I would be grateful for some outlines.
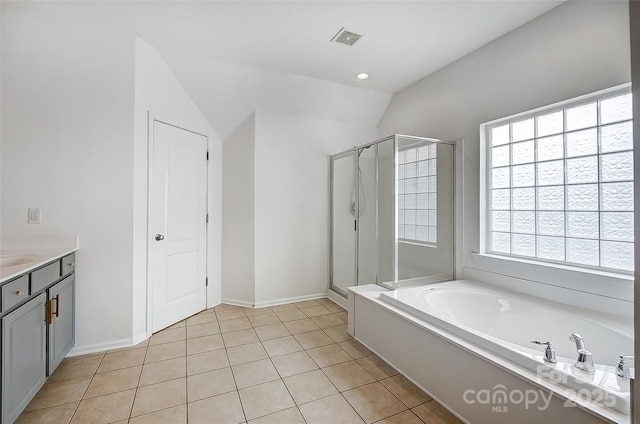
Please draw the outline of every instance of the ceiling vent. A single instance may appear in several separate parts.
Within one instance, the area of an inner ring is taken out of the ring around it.
[[[338,32],[331,40],[333,42],[344,44],[349,46],[353,46],[362,36],[362,35],[348,30],[343,27]]]

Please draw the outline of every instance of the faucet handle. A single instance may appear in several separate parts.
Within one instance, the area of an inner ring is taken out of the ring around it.
[[[628,356],[620,355],[618,360],[616,364],[616,374],[621,377],[628,378],[632,378],[631,371],[631,366],[629,363],[630,361],[634,365],[634,356]]]
[[[539,345],[544,345],[546,346],[544,355],[543,360],[546,362],[551,363],[555,363],[557,362],[555,354],[555,351],[551,345],[552,344],[548,341],[544,342],[536,340],[532,341],[531,342],[531,343]]]
[[[534,344],[541,345],[545,345],[549,346],[552,344],[548,341],[544,342],[536,340],[531,341],[529,342]]]

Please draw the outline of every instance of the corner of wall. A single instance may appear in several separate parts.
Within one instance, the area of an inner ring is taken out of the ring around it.
[[[252,112],[243,122],[224,142],[222,168],[223,177],[222,181],[222,244],[224,248],[222,252],[222,300],[234,304],[251,305],[255,304],[255,143],[256,113]]]

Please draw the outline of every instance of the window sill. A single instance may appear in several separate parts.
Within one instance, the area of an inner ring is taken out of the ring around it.
[[[403,240],[399,239],[398,241],[399,245],[400,243],[403,244],[416,246],[428,248],[437,248],[437,245],[410,241],[408,240]]]
[[[500,255],[485,253],[473,253],[473,255],[518,263],[547,268],[552,268],[565,271],[595,275],[602,277],[633,281],[633,272],[625,273],[617,273],[609,271],[605,271],[594,269],[584,268],[568,265],[530,260],[522,258],[510,257]]]
[[[615,273],[597,270],[586,269],[559,264],[536,262],[518,258],[509,258],[490,254],[472,253],[468,262],[465,266],[483,271],[564,288],[631,302],[633,298],[633,287],[634,279],[633,275]]]

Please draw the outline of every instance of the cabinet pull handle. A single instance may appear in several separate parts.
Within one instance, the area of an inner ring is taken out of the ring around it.
[[[76,264],[73,262],[69,262],[71,263],[67,263],[67,266],[72,267]]]
[[[49,325],[53,323],[53,318],[52,311],[51,300],[49,300],[45,302],[45,320],[46,324],[50,324]]]
[[[26,293],[22,290],[16,290],[15,293],[15,295],[20,296],[25,294]]]
[[[57,294],[52,300],[52,301],[55,300],[56,304],[56,308],[55,312],[52,312],[51,316],[55,315],[55,317],[59,317],[60,303],[59,298],[59,294]]]

